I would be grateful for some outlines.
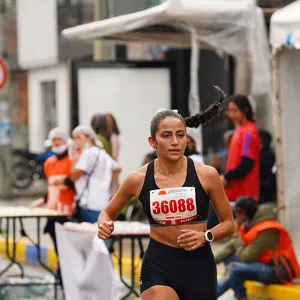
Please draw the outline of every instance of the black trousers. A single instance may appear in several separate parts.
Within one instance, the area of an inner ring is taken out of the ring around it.
[[[53,242],[55,249],[57,255],[58,253],[57,248],[57,244],[55,230],[55,222],[57,222],[61,224],[65,223],[68,219],[65,217],[58,218],[52,217],[50,218],[48,218],[46,225],[44,229],[44,233],[49,233],[50,236]]]

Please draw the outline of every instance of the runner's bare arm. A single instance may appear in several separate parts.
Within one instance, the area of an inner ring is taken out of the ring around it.
[[[98,219],[101,223],[101,220],[115,220],[126,205],[133,197],[138,195],[142,187],[143,181],[145,175],[141,173],[137,172],[133,172],[127,176],[115,195],[104,210],[100,214]]]
[[[235,226],[231,207],[228,200],[226,195],[218,173],[213,167],[207,166],[203,166],[198,168],[197,167],[197,172],[203,186],[207,193],[210,197],[214,205],[215,209],[220,221],[220,224],[211,229],[214,235],[215,240],[218,240],[233,234],[235,230]]]
[[[130,200],[134,196],[138,196],[140,190],[144,180],[143,180],[145,175],[137,172],[129,174],[117,192],[108,205],[100,214],[97,221],[98,225],[98,237],[104,240],[108,239],[114,230],[114,221],[120,213],[121,211]]]

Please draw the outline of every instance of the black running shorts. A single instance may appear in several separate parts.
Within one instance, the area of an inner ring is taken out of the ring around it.
[[[151,238],[143,259],[140,282],[140,287],[141,293],[156,285],[168,286],[175,290],[181,300],[217,300],[217,282],[216,267],[213,254],[210,245],[208,244],[194,251],[187,251],[183,249],[168,246],[152,239]]]

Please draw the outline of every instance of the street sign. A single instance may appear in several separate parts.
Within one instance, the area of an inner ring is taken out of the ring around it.
[[[6,65],[4,61],[0,59],[0,89],[2,89],[5,85],[7,81],[7,75],[8,73]]]

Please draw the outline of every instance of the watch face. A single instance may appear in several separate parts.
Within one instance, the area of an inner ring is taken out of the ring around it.
[[[208,231],[207,231],[206,235],[207,233],[207,239],[210,241],[212,241],[214,237],[212,232]]]

